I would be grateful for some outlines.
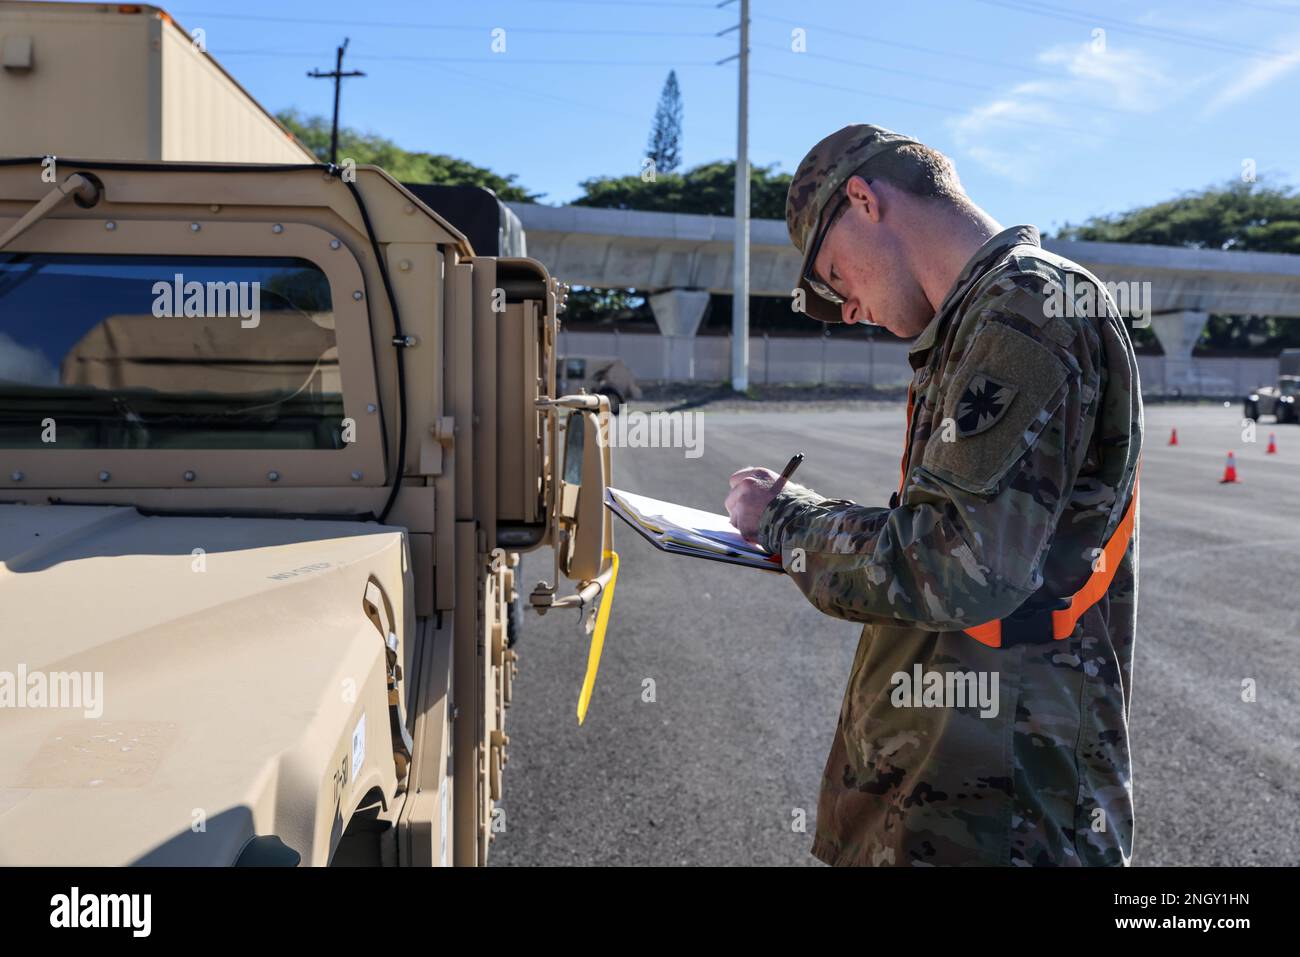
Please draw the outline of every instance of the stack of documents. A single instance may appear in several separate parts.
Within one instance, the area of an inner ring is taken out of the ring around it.
[[[760,546],[746,541],[726,516],[658,500],[613,488],[606,489],[605,505],[650,542],[663,551],[763,569],[769,571],[782,572],[780,556],[771,554]]]

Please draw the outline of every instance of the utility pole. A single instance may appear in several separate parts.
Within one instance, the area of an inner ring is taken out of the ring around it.
[[[749,246],[750,182],[747,144],[748,108],[749,0],[740,0],[740,21],[738,25],[719,32],[718,37],[735,30],[739,30],[739,49],[736,55],[718,61],[718,65],[738,59],[738,124],[734,208],[735,232],[733,266],[733,292],[731,378],[733,390],[744,393],[748,388],[749,344]],[[734,0],[723,0],[717,7],[728,5]]]
[[[340,98],[341,80],[346,77],[364,77],[365,73],[358,71],[343,72],[342,68],[343,58],[350,40],[346,37],[342,45],[337,48],[336,55],[336,66],[333,72],[322,72],[318,70],[313,70],[306,75],[310,78],[334,78],[334,92],[333,115],[331,138],[330,159],[331,164],[337,164]]]

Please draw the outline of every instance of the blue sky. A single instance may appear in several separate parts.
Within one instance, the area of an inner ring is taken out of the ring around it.
[[[968,192],[1002,223],[1032,222],[1047,230],[1241,176],[1248,161],[1264,181],[1295,183],[1300,152],[1300,0],[1171,0],[1159,3],[1064,0],[912,0],[890,3],[751,1],[750,161],[792,171],[813,142],[848,122],[874,122],[913,136],[952,155]],[[341,0],[190,0],[167,8],[186,29],[204,28],[209,51],[268,107],[329,115],[331,83],[305,77],[310,68],[332,69],[334,48],[346,35],[352,39],[346,66],[369,74],[344,85],[342,123],[387,136],[406,148],[448,153],[517,177],[552,204],[574,198],[584,177],[639,172],[655,103],[669,68],[676,68],[684,99],[683,153],[686,166],[735,156],[736,67],[713,64],[736,51],[736,34],[713,35],[737,21],[738,1],[718,10],[713,0],[517,0],[458,4],[381,0],[363,4]],[[494,28],[504,29],[505,52],[492,52]],[[793,51],[795,30],[804,30],[805,51]]]

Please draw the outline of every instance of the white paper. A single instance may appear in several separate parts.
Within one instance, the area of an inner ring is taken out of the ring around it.
[[[663,529],[671,541],[708,548],[707,541],[720,543],[737,552],[762,556],[769,554],[758,545],[745,540],[726,515],[719,514],[646,497],[611,487],[608,491],[636,518],[645,520]],[[691,542],[691,538],[704,538],[706,543]]]

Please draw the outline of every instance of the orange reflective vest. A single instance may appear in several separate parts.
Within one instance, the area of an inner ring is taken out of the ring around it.
[[[1083,614],[1105,596],[1133,536],[1138,493],[1137,477],[1122,519],[1094,562],[1092,574],[1080,589],[1071,596],[1058,600],[1056,608],[1019,609],[1009,617],[990,621],[964,629],[965,633],[986,646],[998,648],[1013,644],[1043,642],[1050,633],[1051,640],[1062,640],[1070,637]],[[914,395],[909,385],[907,416],[907,428],[900,483],[899,502],[905,490]]]

